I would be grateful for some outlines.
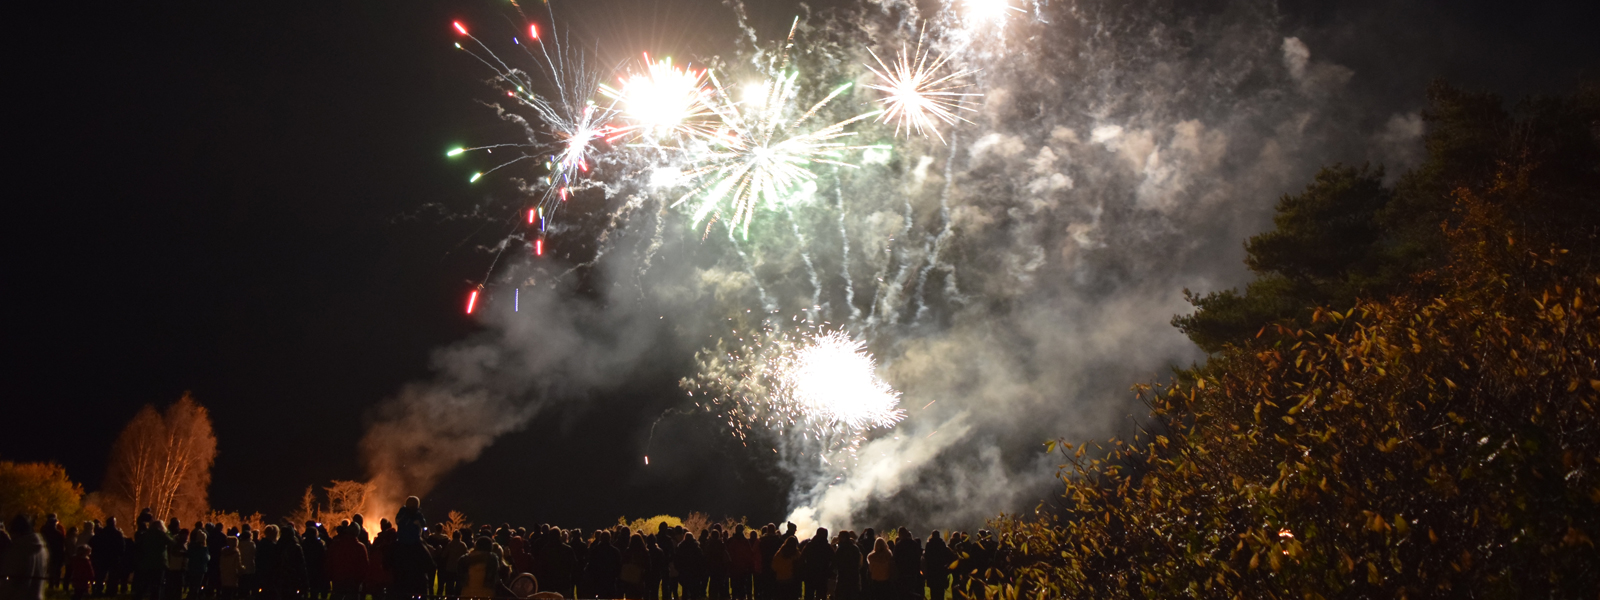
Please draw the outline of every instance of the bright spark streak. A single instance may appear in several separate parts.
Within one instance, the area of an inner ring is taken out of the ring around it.
[[[965,0],[964,5],[966,14],[975,21],[992,23],[1002,21],[1011,12],[1025,12],[1020,8],[1012,5],[1010,0]]]
[[[477,172],[470,178],[469,183],[472,183],[477,181],[483,176],[483,172]]]
[[[865,65],[883,83],[866,86],[887,94],[878,100],[885,108],[878,121],[894,121],[897,135],[904,129],[907,133],[914,132],[922,136],[930,132],[943,141],[938,129],[939,122],[949,125],[966,120],[957,113],[962,110],[973,110],[965,105],[965,99],[982,95],[957,91],[970,86],[961,79],[972,71],[960,71],[940,76],[939,72],[949,59],[943,56],[930,60],[931,50],[924,50],[920,38],[914,51],[902,46],[893,64],[887,64],[869,49],[878,66]]]
[[[467,150],[464,148],[456,148],[447,152],[447,156],[453,157],[462,154]]]
[[[471,315],[474,311],[479,291],[474,289],[470,294],[466,310],[466,314]]]
[[[468,35],[467,31],[462,24],[458,21],[452,23],[454,28],[459,34],[464,35]]]
[[[538,29],[537,24],[530,24],[529,27],[530,38],[535,40],[539,40],[539,33]]]
[[[543,238],[537,238],[535,242],[535,256],[542,256],[543,250]]]

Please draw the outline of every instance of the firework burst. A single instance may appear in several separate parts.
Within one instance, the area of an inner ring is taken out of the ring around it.
[[[782,51],[778,53],[764,82],[747,87],[739,100],[712,74],[708,75],[715,92],[706,107],[720,119],[719,128],[703,139],[691,140],[684,146],[690,166],[681,177],[698,185],[674,203],[674,207],[696,199],[693,221],[698,223],[716,214],[727,220],[728,226],[748,236],[748,225],[760,205],[785,205],[795,200],[803,189],[814,186],[816,177],[810,166],[821,164],[855,168],[845,160],[847,152],[876,146],[853,146],[842,140],[856,134],[847,128],[855,122],[875,116],[882,111],[875,111],[809,130],[817,113],[851,87],[851,83],[841,84],[804,112],[799,112],[800,73],[788,63],[787,48],[793,45],[794,27]]]
[[[600,93],[620,103],[623,116],[633,124],[626,130],[638,134],[652,142],[672,141],[676,137],[704,137],[714,131],[715,114],[708,105],[713,90],[708,85],[708,71],[674,65],[671,58],[652,61],[645,54],[642,72],[632,73],[620,79],[618,88],[601,85]]]
[[[771,434],[790,444],[799,444],[801,454],[813,451],[824,460],[836,462],[853,455],[870,431],[892,427],[906,416],[899,406],[899,392],[876,375],[876,363],[863,344],[845,332],[811,329],[788,332],[769,327],[749,339],[725,340],[698,355],[699,373],[680,382],[699,407],[722,418],[739,439],[750,442]]]
[[[454,149],[448,153],[452,156],[479,150],[512,149],[517,155],[488,170],[473,174],[473,182],[488,174],[524,160],[543,161],[547,175],[538,179],[536,206],[530,208],[540,217],[539,222],[554,212],[591,168],[603,142],[615,137],[619,130],[609,124],[619,113],[614,104],[597,104],[591,100],[600,86],[598,73],[586,67],[583,57],[564,48],[558,35],[547,41],[534,24],[529,26],[527,39],[513,37],[513,41],[537,67],[538,81],[528,70],[512,67],[457,21],[452,24],[457,33],[471,42],[471,49],[457,42],[456,47],[471,54],[496,74],[492,81],[517,107],[531,111],[531,120],[514,111],[496,106],[501,116],[522,126],[527,135],[527,142]],[[537,93],[538,88],[548,90],[548,94]]]
[[[885,106],[877,120],[894,122],[896,135],[903,131],[925,135],[929,132],[944,141],[938,129],[939,124],[952,125],[958,121],[965,121],[958,112],[972,109],[965,104],[968,98],[981,97],[981,94],[960,91],[971,86],[963,79],[973,71],[958,71],[940,75],[948,57],[932,57],[931,49],[925,49],[920,38],[914,50],[902,46],[893,64],[887,64],[875,53],[868,49],[878,66],[865,65],[883,83],[866,86],[886,94],[877,101]]]

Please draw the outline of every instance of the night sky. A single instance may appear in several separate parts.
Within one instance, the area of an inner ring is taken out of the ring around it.
[[[211,411],[220,446],[210,495],[216,508],[282,515],[293,508],[305,486],[364,476],[356,448],[372,409],[406,383],[426,377],[429,353],[474,331],[461,309],[465,291],[481,276],[489,257],[470,248],[493,240],[472,220],[447,218],[511,191],[508,184],[465,185],[470,168],[443,159],[446,148],[492,140],[507,127],[476,101],[490,97],[481,66],[451,49],[450,21],[490,22],[510,14],[499,1],[452,2],[172,3],[61,4],[58,14],[14,18],[8,69],[10,146],[4,269],[4,385],[0,389],[0,459],[58,461],[91,491],[97,489],[114,435],[144,403],[167,404],[188,390]],[[657,431],[653,471],[638,463],[650,422],[680,399],[677,363],[644,369],[618,392],[571,409],[543,413],[523,431],[502,438],[477,461],[454,471],[427,500],[492,521],[536,519],[582,526],[603,525],[618,516],[701,511],[770,520],[783,517],[786,482],[708,424],[667,418]],[[1323,59],[1354,70],[1350,86],[1377,104],[1415,110],[1431,77],[1511,96],[1566,89],[1600,60],[1599,14],[1591,3],[1335,2],[1283,2],[1283,35],[1298,35]],[[575,36],[614,41],[600,57],[652,48],[690,56],[733,31],[732,14],[716,0],[615,0],[561,12]],[[750,10],[763,35],[778,36],[794,12],[793,3],[758,3]]]

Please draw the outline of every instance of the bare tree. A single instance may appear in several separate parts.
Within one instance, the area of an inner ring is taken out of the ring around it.
[[[150,508],[156,517],[164,520],[173,517],[186,521],[194,520],[209,512],[207,492],[210,481],[210,470],[216,455],[216,441],[207,410],[187,394],[160,414],[152,405],[147,405],[129,422],[114,444],[101,497],[108,513],[131,522],[142,508]]]

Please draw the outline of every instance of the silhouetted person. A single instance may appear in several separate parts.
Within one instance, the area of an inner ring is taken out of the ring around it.
[[[774,599],[779,600],[798,600],[801,583],[798,571],[800,555],[796,538],[789,536],[784,536],[781,543],[770,564],[774,577]]]
[[[952,563],[956,562],[958,558],[956,554],[948,548],[939,531],[935,530],[931,532],[923,552],[922,568],[930,599],[943,600],[946,591],[950,586],[950,572]]]
[[[135,568],[134,591],[135,599],[159,600],[163,587],[168,558],[168,551],[171,541],[165,526],[161,521],[149,519],[136,535],[136,553],[138,557]]]
[[[861,593],[861,573],[864,563],[863,555],[856,543],[854,532],[848,531],[841,531],[834,552],[834,570],[837,583],[834,595],[835,600],[859,600]]]
[[[203,590],[207,573],[211,565],[207,535],[203,529],[198,527],[190,534],[190,540],[186,548],[185,557],[184,583],[189,588],[189,598],[194,599],[199,598]]]
[[[896,571],[895,579],[898,595],[907,599],[922,599],[924,592],[920,568],[922,553],[921,544],[907,528],[902,527],[897,530],[896,540],[891,549],[895,557]]]
[[[687,600],[703,600],[706,596],[706,583],[707,575],[706,562],[701,546],[696,538],[692,534],[684,536],[683,541],[678,544],[675,554],[675,559],[680,581],[683,588],[683,597]]]
[[[332,585],[333,600],[359,600],[362,594],[362,585],[365,579],[368,566],[368,555],[367,548],[361,544],[352,524],[341,527],[339,532],[328,546],[326,561],[326,572]]]
[[[301,593],[308,588],[307,568],[303,549],[292,527],[282,528],[278,546],[277,563],[274,570],[280,597],[284,600],[299,598]]]
[[[627,546],[623,553],[623,560],[620,572],[620,577],[623,587],[623,598],[642,600],[645,596],[644,586],[651,566],[650,553],[645,544],[643,537],[636,534],[629,535]]]
[[[302,551],[304,555],[307,575],[307,587],[308,597],[314,600],[321,600],[328,592],[328,580],[326,566],[327,547],[322,538],[321,531],[314,522],[306,527],[304,537],[301,542]]]
[[[493,541],[488,537],[480,537],[475,540],[473,549],[458,562],[458,577],[462,583],[461,598],[495,598],[499,585],[499,570],[501,559],[493,550]]]
[[[51,588],[59,587],[65,562],[67,558],[66,547],[66,536],[64,530],[58,520],[56,514],[51,513],[46,516],[45,522],[39,528],[38,533],[44,541],[47,554],[47,561],[48,581]]]
[[[279,530],[276,525],[266,525],[262,531],[261,538],[256,545],[256,571],[255,576],[262,595],[268,600],[276,600],[278,593],[278,582],[276,569],[280,552],[279,543]]]
[[[809,600],[821,600],[827,597],[828,582],[834,570],[833,559],[834,549],[828,542],[829,531],[825,528],[818,528],[802,553],[800,564],[800,575],[804,588],[804,599]]]
[[[729,576],[731,559],[727,550],[720,528],[715,528],[702,533],[703,541],[701,549],[705,560],[708,591],[708,599],[713,600],[728,600],[729,594]]]
[[[752,588],[752,578],[756,569],[756,550],[743,524],[735,525],[733,534],[723,543],[729,555],[729,574],[732,600],[750,600]]]
[[[757,542],[758,564],[760,569],[755,576],[755,595],[758,600],[770,600],[774,592],[775,579],[772,570],[772,561],[783,541],[782,537],[778,533],[775,525],[769,523],[763,527]]]
[[[91,561],[97,576],[97,582],[94,591],[95,595],[107,595],[107,583],[113,580],[113,571],[117,570],[125,545],[122,533],[118,527],[116,517],[109,517],[105,525],[95,532],[90,542],[91,552]]]
[[[423,531],[426,526],[425,518],[420,508],[420,499],[415,496],[411,496],[406,499],[404,506],[398,510],[394,523],[396,528],[399,541],[421,543]]]
[[[585,571],[585,579],[588,583],[588,597],[601,598],[617,598],[615,587],[621,572],[621,554],[611,543],[610,533],[606,531],[597,531],[588,549],[587,556],[588,560]]]

